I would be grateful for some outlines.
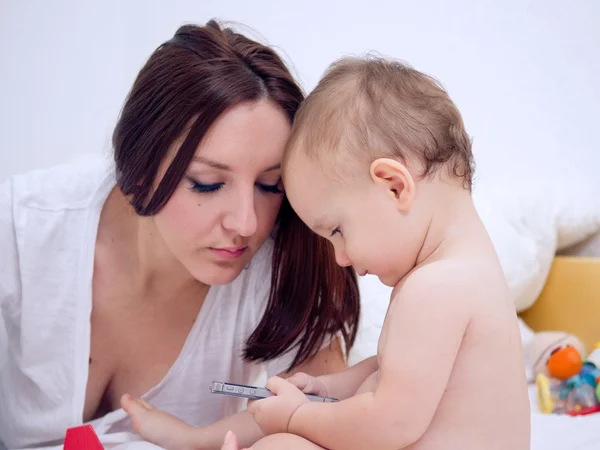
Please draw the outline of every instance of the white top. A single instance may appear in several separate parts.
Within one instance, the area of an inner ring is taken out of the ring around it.
[[[96,237],[101,207],[116,182],[112,165],[96,159],[13,177],[0,185],[0,440],[10,449],[59,445],[69,427],[81,425],[87,381],[90,346],[90,315],[92,307],[92,275]],[[292,360],[292,352],[266,364],[246,364],[240,356],[244,343],[259,321],[268,301],[273,243],[269,238],[238,278],[228,285],[211,287],[203,305],[179,356],[162,381],[143,396],[145,400],[189,423],[200,426],[211,424],[241,409],[244,405],[243,400],[209,393],[208,388],[213,380],[250,384],[264,383],[267,377],[284,371]],[[120,409],[91,422],[106,448],[115,448],[115,444],[137,439],[124,412]]]

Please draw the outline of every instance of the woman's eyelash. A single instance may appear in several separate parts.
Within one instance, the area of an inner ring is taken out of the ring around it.
[[[283,193],[283,190],[279,187],[279,183],[278,183],[274,185],[262,184],[258,184],[258,187],[265,192],[269,193],[278,194]]]
[[[224,183],[202,184],[190,179],[190,181],[192,185],[191,189],[196,192],[203,193],[212,193],[217,191],[222,188],[222,187]]]
[[[196,192],[203,193],[212,193],[216,192],[221,189],[224,185],[224,183],[203,184],[196,181],[190,178],[189,180],[191,184],[191,189]],[[277,194],[283,193],[283,190],[279,186],[280,183],[273,185],[257,183],[256,186],[264,192],[268,193]]]
[[[339,226],[337,227],[332,231],[331,236],[333,236],[337,233],[342,234],[340,227]]]

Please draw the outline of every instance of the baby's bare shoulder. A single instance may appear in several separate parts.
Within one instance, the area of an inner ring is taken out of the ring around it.
[[[416,269],[406,278],[396,294],[399,299],[419,298],[426,302],[445,303],[452,301],[455,307],[460,304],[467,304],[476,299],[480,298],[482,294],[488,294],[490,289],[496,288],[502,292],[504,288],[502,274],[498,274],[493,264],[486,264],[485,261],[469,260],[458,258],[445,258],[424,265]]]
[[[478,281],[473,278],[483,276],[490,271],[477,262],[458,258],[446,258],[429,263],[415,269],[406,279],[402,288],[409,289],[430,289],[440,287],[446,288],[453,287],[466,287],[471,286]]]

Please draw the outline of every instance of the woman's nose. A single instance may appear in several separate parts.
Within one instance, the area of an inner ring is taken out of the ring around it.
[[[256,232],[257,226],[257,218],[254,200],[254,195],[237,194],[237,199],[232,206],[231,210],[224,220],[223,226],[227,229],[234,231],[241,236],[247,237],[251,236]]]

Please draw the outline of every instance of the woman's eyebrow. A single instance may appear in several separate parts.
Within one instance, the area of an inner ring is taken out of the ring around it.
[[[225,164],[214,161],[209,159],[202,156],[194,156],[192,160],[209,166],[220,170],[228,171],[232,171],[231,167]]]
[[[264,173],[269,172],[276,170],[279,170],[281,168],[281,164],[279,163],[277,164],[276,164],[267,168],[264,172]]]
[[[227,171],[231,172],[232,168],[225,164],[198,155],[193,157],[193,161],[201,163],[209,166],[219,170]],[[267,168],[263,173],[271,172],[272,171],[281,169],[281,164],[279,163],[274,165]]]
[[[327,225],[328,221],[328,217],[324,215],[319,217],[314,220],[312,228],[314,230],[326,230],[330,227]]]

